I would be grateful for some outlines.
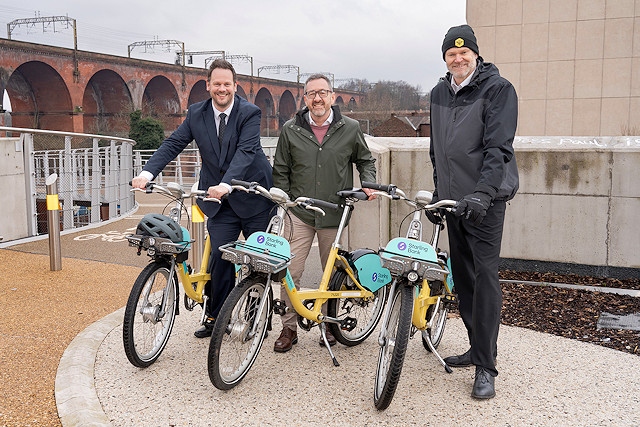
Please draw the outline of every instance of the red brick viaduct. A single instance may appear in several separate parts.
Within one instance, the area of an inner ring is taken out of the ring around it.
[[[166,131],[172,131],[181,123],[189,105],[210,98],[205,85],[206,69],[176,65],[17,41],[0,38],[0,102],[6,89],[11,103],[11,126],[16,127],[127,136],[129,127],[129,113],[136,109],[155,116],[163,122]],[[263,136],[276,136],[281,126],[303,105],[303,85],[299,83],[238,74],[238,93],[261,108],[262,112],[261,132]],[[336,90],[337,104],[351,108],[360,104],[362,95],[358,92]],[[0,112],[4,109],[0,103]]]

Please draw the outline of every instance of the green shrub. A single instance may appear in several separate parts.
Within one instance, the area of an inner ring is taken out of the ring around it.
[[[156,149],[160,146],[164,139],[164,132],[162,124],[160,121],[152,117],[142,117],[142,110],[135,110],[130,115],[130,127],[129,138],[136,141],[135,150]]]

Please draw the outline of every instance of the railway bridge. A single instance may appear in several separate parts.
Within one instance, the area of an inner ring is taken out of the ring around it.
[[[129,127],[129,112],[138,109],[161,120],[166,133],[172,131],[181,123],[189,105],[208,98],[205,69],[31,43],[0,38],[0,95],[6,90],[11,103],[11,123],[3,123],[5,114],[0,114],[0,124],[23,128],[44,129],[70,132],[127,136]],[[261,108],[262,112],[261,135],[275,136],[284,122],[303,106],[303,83],[238,74],[238,94]],[[337,104],[352,109],[361,103],[363,96],[360,92],[336,90]],[[0,96],[0,112],[4,112],[4,108]]]

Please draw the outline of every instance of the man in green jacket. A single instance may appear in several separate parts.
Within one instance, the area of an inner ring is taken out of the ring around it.
[[[273,165],[273,184],[287,193],[293,200],[301,196],[337,203],[342,202],[336,193],[341,190],[353,187],[353,165],[358,169],[361,181],[376,182],[375,161],[365,141],[364,136],[357,121],[341,115],[339,108],[333,105],[335,99],[330,80],[323,74],[313,74],[306,80],[304,91],[305,108],[297,113],[295,117],[284,124],[278,142]],[[291,223],[284,224],[290,231],[285,231],[287,236],[291,235],[291,250],[294,256],[288,269],[297,288],[313,241],[317,234],[321,263],[325,265],[340,222],[341,212],[327,211],[325,216],[301,207],[291,209]],[[297,341],[297,315],[285,291],[281,291],[281,298],[290,309],[282,317],[283,330],[273,346],[275,352],[288,352]],[[336,339],[327,331],[327,339],[330,345],[335,345]],[[371,197],[373,190],[363,189]]]

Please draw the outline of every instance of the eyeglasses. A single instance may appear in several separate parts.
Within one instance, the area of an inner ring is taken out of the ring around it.
[[[329,90],[323,89],[322,90],[314,91],[306,91],[304,95],[310,99],[314,99],[318,94],[322,99],[327,98],[327,96],[333,91]]]

